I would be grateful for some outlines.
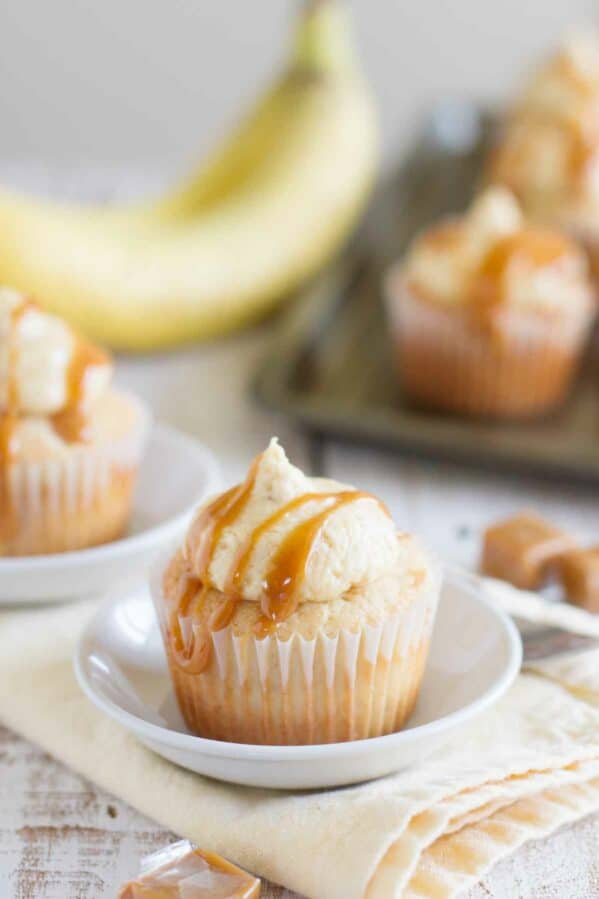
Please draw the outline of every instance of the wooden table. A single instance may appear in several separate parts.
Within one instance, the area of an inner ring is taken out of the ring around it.
[[[0,896],[7,899],[116,899],[118,886],[133,875],[142,856],[172,842],[176,837],[135,812],[124,803],[102,792],[37,749],[5,729],[0,728]],[[599,895],[599,815],[561,831],[545,841],[530,844],[511,858],[496,866],[484,882],[469,894],[469,899],[542,899],[590,899]],[[263,892],[264,899],[293,899],[291,892],[267,884]]]
[[[101,792],[23,740],[5,730],[0,732],[0,898],[7,899],[101,899],[116,896],[118,885],[135,873],[140,857],[175,838],[112,797]],[[419,533],[441,556],[468,563],[477,552],[476,536],[490,519],[530,505],[562,525],[598,537],[599,517],[596,494],[579,489],[470,473],[448,466],[403,461],[384,452],[330,445],[323,450],[327,473],[381,495],[389,505],[399,526]],[[157,416],[200,437],[218,453],[227,483],[242,475],[251,457],[263,448],[270,436],[277,433],[293,458],[299,465],[309,465],[309,451],[303,439],[278,418],[253,407],[246,397],[247,378],[263,352],[268,335],[266,327],[254,333],[167,356],[118,361],[117,380],[151,400]],[[545,841],[526,847],[502,863],[470,895],[470,899],[588,899],[599,896],[599,815],[567,829]],[[266,898],[291,896],[277,887],[266,887]]]

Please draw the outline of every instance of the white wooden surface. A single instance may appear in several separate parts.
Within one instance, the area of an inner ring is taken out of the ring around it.
[[[7,899],[116,899],[118,887],[134,874],[141,857],[173,841],[176,837],[133,811],[124,803],[99,791],[95,787],[0,726],[0,896]],[[532,843],[499,865],[469,894],[468,899],[588,899],[599,896],[599,817],[588,818],[542,842]],[[294,899],[291,893],[273,885],[264,885],[262,899]]]
[[[5,899],[109,899],[115,898],[118,885],[135,873],[140,856],[169,842],[174,837],[71,772],[13,734],[0,729],[0,898]],[[565,526],[598,537],[599,517],[596,494],[578,489],[469,473],[447,466],[402,461],[386,452],[329,445],[324,452],[327,474],[379,493],[389,504],[400,526],[416,531],[443,556],[468,562],[476,553],[476,534],[488,520],[528,504]],[[309,464],[304,439],[275,416],[258,409],[247,399],[247,381],[269,339],[268,327],[254,333],[165,356],[119,360],[117,379],[149,399],[157,416],[200,437],[218,453],[227,483],[237,479],[272,434],[277,434],[298,464]],[[542,842],[528,846],[501,864],[470,895],[470,899],[588,899],[599,896],[599,816],[582,822]],[[291,896],[278,888],[266,887],[266,899]]]

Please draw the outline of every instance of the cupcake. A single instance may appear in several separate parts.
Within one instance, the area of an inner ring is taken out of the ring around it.
[[[443,221],[417,237],[401,263],[391,270],[387,286],[389,315],[402,387],[407,398],[428,407],[466,415],[513,419],[537,416],[559,405],[567,395],[592,323],[594,304],[586,257],[574,241],[556,230],[526,225],[515,199],[505,188],[491,188],[482,194],[464,215]]]
[[[219,740],[258,744],[308,744],[346,741],[391,733],[401,727],[414,707],[425,665],[440,583],[427,557],[410,536],[397,532],[386,508],[375,497],[333,481],[308,477],[290,463],[275,439],[253,463],[244,482],[199,508],[182,546],[156,574],[153,591],[175,693],[186,724],[192,733]]]
[[[42,311],[34,302],[5,287],[0,290],[0,556],[54,553],[103,543],[121,536],[127,525],[135,479],[147,429],[148,415],[140,403],[130,396],[111,389],[112,362],[104,352],[83,340],[63,321]]]
[[[584,34],[570,35],[534,75],[508,115],[501,135],[490,157],[487,173],[489,180],[504,185],[514,192],[527,216],[537,222],[564,227],[583,242],[589,253],[595,278],[599,275],[599,34],[587,30]]]

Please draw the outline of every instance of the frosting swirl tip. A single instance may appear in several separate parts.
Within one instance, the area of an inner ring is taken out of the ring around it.
[[[65,321],[47,312],[35,302],[11,288],[1,287],[0,292],[0,411],[29,416],[48,416],[63,411],[74,399],[81,404],[93,402],[107,387],[112,377],[112,364],[108,355],[79,338]],[[73,398],[75,390],[82,395]]]

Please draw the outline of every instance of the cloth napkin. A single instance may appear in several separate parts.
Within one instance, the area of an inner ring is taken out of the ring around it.
[[[95,709],[81,693],[74,678],[71,659],[78,634],[97,606],[90,602],[56,608],[0,614],[0,720],[93,781],[173,831],[311,899],[444,899],[458,895],[479,879],[490,866],[528,840],[545,835],[561,825],[599,808],[599,652],[551,660],[521,675],[507,695],[495,707],[464,728],[453,743],[417,767],[365,785],[329,791],[291,794],[238,787],[212,781],[178,768],[142,747],[132,736]]]

